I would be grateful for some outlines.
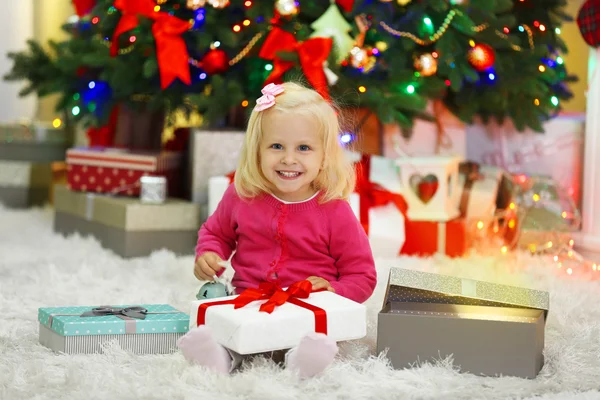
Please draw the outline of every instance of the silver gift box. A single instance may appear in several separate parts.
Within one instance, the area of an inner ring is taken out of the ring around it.
[[[91,335],[81,336],[62,336],[40,323],[39,326],[39,340],[41,344],[55,351],[70,354],[86,354],[103,353],[105,347],[115,340],[123,350],[129,351],[135,354],[169,354],[177,351],[177,340],[186,333],[136,334]]]
[[[237,168],[240,153],[246,133],[242,131],[235,131],[217,130],[211,131],[199,129],[194,129],[191,134],[190,143],[189,170],[189,174],[191,193],[191,202],[198,203],[204,205],[208,204],[208,183],[210,177],[225,175],[233,171]]]

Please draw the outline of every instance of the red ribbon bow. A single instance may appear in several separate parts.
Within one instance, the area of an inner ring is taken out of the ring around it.
[[[361,223],[367,234],[369,233],[369,212],[370,208],[385,205],[389,203],[393,203],[406,219],[408,205],[402,195],[388,191],[380,185],[369,181],[371,156],[366,154],[362,158],[360,162],[356,164],[357,184],[356,191],[359,195],[360,201],[360,207],[359,211]]]
[[[152,31],[156,43],[157,59],[160,73],[162,90],[166,88],[177,78],[188,85],[192,84],[188,63],[189,57],[185,43],[180,35],[189,30],[190,23],[164,12],[155,11],[156,3],[152,0],[115,0],[114,6],[123,13],[115,30],[110,51],[112,57],[118,55],[118,39],[121,34],[138,26],[139,22],[138,14],[154,21]]]
[[[82,17],[88,14],[89,14],[96,4],[96,0],[72,0],[73,5],[75,9],[76,13],[79,17]]]
[[[252,288],[247,289],[234,299],[229,300],[213,301],[200,304],[198,311],[197,322],[198,326],[205,324],[206,312],[209,307],[217,305],[233,304],[235,309],[242,308],[255,301],[268,300],[259,307],[260,312],[272,313],[276,307],[281,306],[287,302],[309,310],[313,312],[315,320],[315,332],[320,333],[327,334],[327,316],[325,311],[321,308],[305,302],[299,299],[305,299],[309,297],[312,290],[312,285],[309,281],[306,280],[295,283],[285,290],[270,282],[262,282],[257,289]]]
[[[226,175],[226,176],[229,180],[229,182],[230,184],[234,182],[235,176],[235,170],[233,171]]]
[[[89,128],[87,132],[88,142],[89,147],[113,147],[119,113],[119,106],[114,106],[109,117],[108,123],[100,127],[93,127]]]
[[[273,70],[267,79],[264,84],[275,83],[281,83],[282,77],[284,73],[293,67],[294,63],[289,61],[284,61],[276,54],[281,51],[288,52],[297,52],[303,72],[314,89],[318,91],[326,100],[330,100],[327,81],[323,65],[330,53],[333,43],[332,38],[312,38],[300,43],[297,42],[295,36],[291,33],[275,27],[267,37],[259,53],[259,57],[273,61]]]
[[[336,0],[336,3],[346,12],[351,12],[353,8],[354,2],[354,0]]]

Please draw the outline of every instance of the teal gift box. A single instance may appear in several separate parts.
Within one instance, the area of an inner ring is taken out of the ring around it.
[[[189,330],[189,315],[176,309],[168,304],[143,304],[141,305],[49,307],[39,308],[38,316],[39,324],[39,339],[41,344],[55,351],[69,354],[84,353],[102,353],[107,342],[116,341],[123,349],[138,354],[165,354],[175,352],[177,340]]]

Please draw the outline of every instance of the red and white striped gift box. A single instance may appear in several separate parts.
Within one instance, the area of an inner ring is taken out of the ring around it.
[[[182,157],[181,153],[169,152],[138,152],[120,149],[108,148],[75,148],[68,150],[66,160],[68,167],[67,182],[71,190],[102,193],[109,193],[134,196],[140,195],[140,177],[145,176],[165,176],[168,182],[169,194],[176,194],[179,188],[178,181],[179,169],[181,165]]]

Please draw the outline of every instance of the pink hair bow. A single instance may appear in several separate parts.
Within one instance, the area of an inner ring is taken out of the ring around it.
[[[255,110],[258,111],[262,111],[271,107],[275,105],[275,97],[283,92],[284,92],[284,87],[278,84],[270,83],[264,87],[260,92],[264,95],[257,99]]]

